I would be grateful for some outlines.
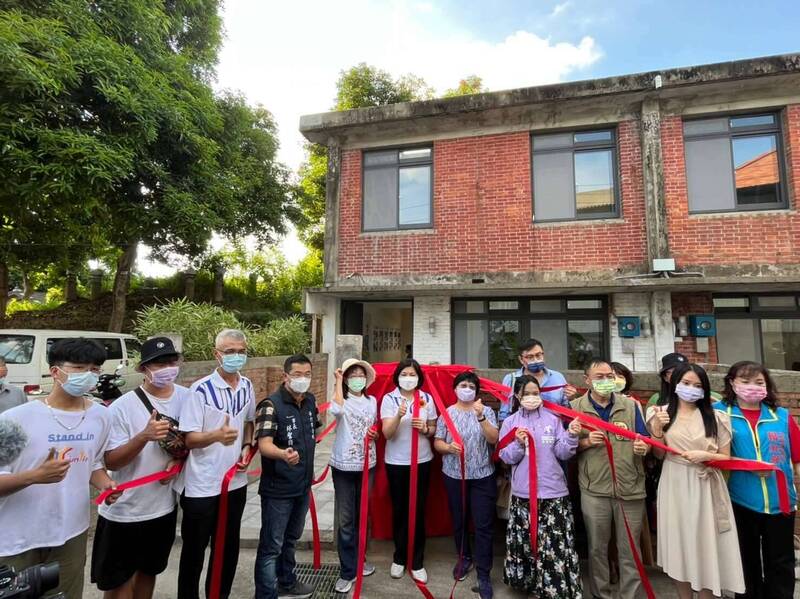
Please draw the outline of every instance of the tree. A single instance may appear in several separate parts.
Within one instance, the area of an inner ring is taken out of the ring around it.
[[[262,108],[250,109],[242,98],[227,93],[215,98],[210,86],[220,42],[219,0],[171,0],[163,4],[142,0],[91,2],[85,0],[17,1],[0,13],[0,145],[0,170],[11,175],[4,191],[14,206],[0,214],[4,228],[12,228],[25,239],[51,229],[52,222],[42,221],[34,232],[23,213],[56,214],[66,223],[57,241],[82,247],[82,222],[96,223],[117,255],[110,330],[122,329],[130,278],[139,242],[150,244],[157,257],[173,252],[188,256],[201,254],[214,230],[226,235],[254,235],[264,244],[285,230],[284,218],[298,215],[288,196],[285,169],[275,162],[275,128],[270,114]]]
[[[333,107],[334,111],[429,99],[433,97],[433,91],[421,77],[408,74],[395,79],[387,72],[361,62],[360,64],[341,71],[336,84],[337,93]],[[306,144],[307,157],[299,170],[300,183],[295,190],[295,197],[300,213],[297,225],[300,237],[308,247],[321,252],[324,248],[325,185],[327,171],[328,151],[325,146],[317,144]]]
[[[459,81],[458,87],[446,90],[442,96],[443,98],[447,98],[482,93],[487,92],[488,88],[483,83],[482,78],[476,75],[471,75]]]

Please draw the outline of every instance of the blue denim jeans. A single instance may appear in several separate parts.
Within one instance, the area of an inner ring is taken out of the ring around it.
[[[355,580],[357,573],[358,545],[358,535],[360,523],[360,501],[362,485],[362,471],[345,471],[335,468],[331,468],[335,493],[335,500],[334,509],[338,519],[337,546],[340,562],[340,577],[345,580]],[[369,471],[369,489],[373,484],[375,467]]]
[[[296,543],[302,535],[309,504],[309,493],[291,498],[273,498],[261,494],[261,511],[262,523],[255,565],[256,599],[278,599],[278,585],[285,588],[292,587],[296,581],[294,570],[296,565],[295,556]]]

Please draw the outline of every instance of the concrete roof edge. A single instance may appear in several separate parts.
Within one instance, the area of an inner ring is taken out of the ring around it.
[[[662,79],[662,90],[684,86],[785,74],[800,73],[800,53],[784,54],[694,66],[657,70],[633,74],[522,88],[462,96],[355,109],[345,111],[318,113],[301,116],[299,130],[311,141],[322,141],[325,134],[334,134],[348,128],[383,122],[400,121],[415,118],[453,115],[546,102],[656,90],[653,79],[659,74]]]

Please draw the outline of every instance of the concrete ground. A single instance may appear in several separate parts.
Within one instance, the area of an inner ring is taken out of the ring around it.
[[[368,558],[377,568],[376,574],[364,579],[362,595],[365,599],[383,598],[420,598],[421,594],[407,576],[399,580],[392,579],[388,573],[393,551],[392,543],[385,541],[371,542]],[[449,597],[452,581],[452,569],[455,559],[452,539],[436,538],[428,540],[425,565],[430,577],[429,589],[437,599]],[[240,559],[231,599],[251,599],[254,595],[254,584],[253,580],[255,549],[243,548],[240,553]],[[177,580],[180,546],[177,542],[171,556],[168,570],[158,578],[154,599],[174,599],[177,595]],[[496,547],[495,565],[492,575],[496,599],[523,599],[525,595],[511,590],[502,583],[502,541]],[[651,569],[649,575],[658,599],[672,599],[677,597],[671,582],[659,571]],[[455,595],[456,599],[479,597],[469,589],[475,582],[475,576],[473,572],[465,581],[459,584]],[[102,599],[102,593],[88,583],[88,568],[84,599]],[[323,552],[323,563],[335,563],[337,559],[335,551],[328,549]],[[297,561],[311,563],[312,556],[309,550],[298,551]]]

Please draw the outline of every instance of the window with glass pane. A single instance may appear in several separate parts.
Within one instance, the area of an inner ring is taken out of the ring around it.
[[[399,150],[383,150],[364,152],[363,165],[363,222],[362,227],[364,231],[374,231],[424,227],[432,225],[432,148],[411,148]]]
[[[763,349],[764,365],[771,369],[800,370],[800,319],[761,319],[761,341]]]
[[[519,302],[515,301],[490,301],[489,304],[489,311],[517,310],[519,307]]]
[[[459,300],[454,302],[454,309],[455,313],[481,313],[485,312],[485,303],[481,301]]]
[[[519,321],[513,320],[488,320],[489,330],[489,368],[514,368],[518,366],[517,353],[517,348],[520,342],[519,335],[520,329],[520,325]]]
[[[570,369],[583,369],[590,363],[593,358],[599,358],[604,354],[603,341],[603,321],[597,320],[569,320],[568,325],[568,357]]]
[[[567,321],[559,319],[534,319],[530,321],[530,336],[542,342],[545,353],[545,360],[549,367],[556,370],[562,370],[568,368],[568,354],[566,341],[567,337]]]
[[[713,304],[715,308],[749,308],[749,297],[713,297]]]
[[[484,320],[462,320],[454,322],[454,363],[469,365],[480,368],[485,368],[489,366],[488,337],[488,322]]]
[[[619,213],[617,193],[616,152],[616,142],[613,130],[538,135],[533,135],[533,169],[534,217],[537,222],[612,217]]]
[[[732,210],[773,208],[785,205],[781,183],[782,171],[780,143],[781,136],[779,120],[775,114],[764,114],[695,120],[684,123],[685,152],[685,162],[690,212],[708,212]]]
[[[614,194],[613,160],[611,150],[597,150],[595,151],[576,152],[574,156],[576,212],[578,216],[605,215],[613,213],[615,201]]]
[[[722,318],[717,320],[717,338],[718,359],[721,364],[731,365],[741,360],[761,362],[761,352],[758,333],[758,321],[753,319]]]

